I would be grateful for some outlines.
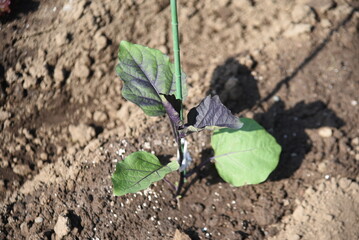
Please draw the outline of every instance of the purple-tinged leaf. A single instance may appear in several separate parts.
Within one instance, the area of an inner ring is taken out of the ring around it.
[[[242,127],[243,123],[239,119],[239,118],[233,115],[228,108],[223,105],[217,95],[212,97],[208,96],[196,107],[191,109],[188,115],[188,123],[186,124],[184,129],[180,130],[180,135],[183,136],[188,134],[194,132],[200,131],[204,129],[208,129],[212,130],[218,128],[227,128],[238,129]]]
[[[141,107],[146,114],[152,116],[157,116],[165,114],[166,112],[160,96],[162,94],[167,95],[171,95],[175,93],[176,89],[174,69],[174,65],[169,60],[168,56],[157,50],[124,41],[121,41],[118,57],[119,57],[119,62],[116,68],[116,72],[124,83],[122,90],[123,97]],[[182,86],[185,97],[186,94],[185,74],[182,73]]]
[[[171,122],[175,128],[176,129],[177,129],[184,124],[183,123],[180,118],[179,111],[180,113],[181,103],[182,105],[181,100],[177,99],[176,99],[175,95],[162,95],[161,93],[160,97],[162,101],[164,107],[169,117]]]

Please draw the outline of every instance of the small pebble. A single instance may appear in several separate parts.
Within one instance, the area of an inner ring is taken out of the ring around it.
[[[318,133],[321,137],[326,138],[331,137],[333,133],[332,129],[331,129],[328,127],[323,127],[319,129],[318,132]]]
[[[273,98],[273,101],[277,102],[280,101],[280,97],[278,96],[273,96],[272,100]]]
[[[35,223],[39,223],[43,222],[43,218],[42,217],[38,217],[36,218],[35,219]]]

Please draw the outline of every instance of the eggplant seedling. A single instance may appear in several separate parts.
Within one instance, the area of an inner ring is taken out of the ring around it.
[[[154,182],[161,180],[168,174],[175,171],[180,173],[179,183],[176,187],[176,195],[180,196],[182,187],[184,183],[184,179],[194,173],[193,169],[186,173],[192,159],[187,149],[187,144],[185,137],[193,133],[207,129],[214,131],[210,141],[215,154],[212,159],[219,174],[225,181],[235,186],[241,186],[249,184],[256,184],[264,181],[278,164],[281,148],[270,134],[254,120],[246,118],[239,118],[233,115],[227,107],[222,104],[218,96],[207,96],[199,104],[188,112],[186,123],[183,119],[182,102],[187,96],[186,76],[181,70],[179,62],[179,52],[176,5],[175,0],[171,0],[175,64],[171,63],[168,56],[158,50],[124,41],[120,43],[118,58],[119,62],[115,70],[123,83],[122,94],[124,98],[136,104],[149,116],[158,116],[167,115],[170,120],[174,137],[177,144],[177,159],[166,164],[161,163],[155,155],[144,151],[134,152],[121,161],[117,163],[115,171],[112,176],[114,195],[119,196],[129,193],[134,193],[147,188]]]
[[[174,72],[174,65],[170,63],[169,58],[158,50],[122,41],[119,50],[119,63],[117,67],[117,73],[124,83],[122,90],[123,97],[139,106],[148,116],[159,116],[167,114],[171,122],[173,134],[178,146],[178,161],[172,161],[164,166],[155,155],[144,151],[135,152],[131,154],[117,164],[112,180],[114,185],[114,194],[118,196],[139,191],[148,188],[151,183],[163,179],[166,174],[179,170],[183,175],[191,160],[184,139],[187,135],[207,129],[214,131],[210,141],[215,153],[214,162],[219,174],[224,180],[235,186],[240,186],[248,184],[256,184],[264,181],[277,165],[281,149],[274,138],[262,127],[252,119],[235,117],[221,102],[218,96],[207,96],[198,106],[191,109],[187,116],[187,124],[180,119],[181,100],[175,98],[176,86]],[[182,88],[185,97],[187,92],[184,72],[182,75]]]

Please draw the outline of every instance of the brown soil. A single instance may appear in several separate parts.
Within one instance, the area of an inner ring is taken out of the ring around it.
[[[114,71],[119,41],[125,40],[157,48],[172,56],[169,0],[124,1],[59,1],[13,0],[11,14],[1,16],[0,40],[0,239],[174,239],[187,239],[272,239],[358,239],[359,205],[358,187],[359,159],[359,57],[359,17],[357,1],[345,0],[247,1],[205,1],[181,0],[179,16],[183,67],[188,76],[189,93],[185,103],[189,109],[210,93],[217,93],[229,108],[239,116],[253,117],[275,136],[283,149],[279,166],[266,182],[258,185],[235,188],[222,181],[212,166],[208,166],[188,181],[183,198],[177,202],[170,187],[163,182],[158,182],[145,191],[120,197],[113,197],[110,176],[117,161],[132,152],[141,149],[155,152],[159,157],[173,156],[176,152],[167,119],[146,117],[139,108],[121,98],[121,83]],[[197,165],[213,154],[209,143],[210,131],[189,137],[191,151]],[[173,173],[168,179],[174,182],[179,178]]]

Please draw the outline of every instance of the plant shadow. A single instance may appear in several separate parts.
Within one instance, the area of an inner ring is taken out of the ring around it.
[[[260,97],[255,77],[251,73],[252,69],[250,69],[244,65],[240,64],[235,58],[230,58],[225,61],[224,65],[217,66],[212,75],[210,91],[207,93],[214,95],[219,95],[221,102],[230,109],[233,113],[237,113],[241,112],[246,109],[250,109],[255,106],[260,99]],[[253,67],[256,65],[254,63]]]
[[[24,15],[28,14],[37,10],[40,4],[40,1],[28,0],[25,1],[21,0],[11,0],[10,9],[10,13],[5,14],[1,16],[0,17],[0,22],[3,24],[20,18]]]
[[[204,166],[196,171],[194,175],[189,182],[185,185],[181,195],[185,197],[187,193],[192,186],[197,182],[205,180],[205,184],[208,185],[214,185],[220,182],[221,182],[225,183],[219,175],[214,165],[209,163]],[[212,157],[214,153],[212,148],[207,148],[201,151],[201,163],[206,162],[208,162],[208,159]]]
[[[310,139],[306,132],[306,129],[317,129],[325,126],[333,128],[339,128],[344,126],[345,122],[335,114],[335,112],[328,108],[324,102],[318,100],[313,102],[307,103],[303,101],[296,103],[293,107],[287,108],[285,102],[281,101],[274,102],[266,112],[256,114],[252,117],[275,137],[282,148],[279,164],[269,177],[269,180],[274,181],[290,177],[299,169],[306,155],[312,149],[312,144]],[[251,74],[249,69],[242,65],[233,58],[229,58],[224,64],[216,68],[213,74],[212,81],[212,88],[211,92],[219,95],[223,102],[233,113],[237,113],[256,108],[260,98],[256,80]],[[218,174],[213,163],[202,168],[185,188],[184,193],[186,193],[195,182],[206,178],[206,184],[216,184],[223,181]],[[213,156],[213,149],[204,149],[201,154],[201,162],[209,161],[207,160]],[[227,82],[231,81],[235,78],[235,86],[228,89],[226,88]],[[229,93],[233,89],[239,89],[238,94],[239,96]]]
[[[170,163],[171,161],[171,157],[172,159],[173,155],[157,155],[157,156],[159,160],[162,165],[166,165]]]
[[[322,127],[340,128],[346,123],[334,113],[335,112],[328,108],[324,102],[318,100],[310,103],[306,103],[303,101],[297,103],[294,107],[287,109],[285,107],[285,102],[279,101],[274,103],[267,112],[254,115],[254,119],[258,122],[274,136],[279,144],[282,146],[282,151],[279,163],[274,172],[269,177],[270,180],[278,180],[291,177],[297,169],[299,169],[307,153],[311,151],[312,145],[311,140],[305,130],[308,129],[318,129]]]

